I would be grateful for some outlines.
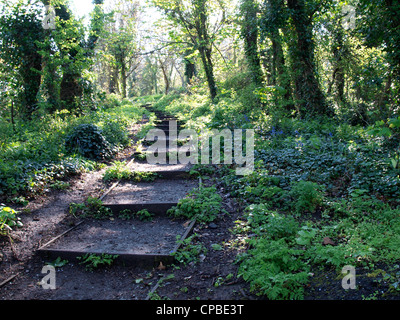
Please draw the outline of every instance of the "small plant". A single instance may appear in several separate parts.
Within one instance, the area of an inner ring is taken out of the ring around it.
[[[22,227],[23,225],[20,219],[17,215],[18,212],[11,208],[3,205],[0,205],[0,235],[7,235],[11,231],[13,227]]]
[[[150,221],[153,219],[154,215],[155,214],[150,213],[147,209],[143,209],[139,211],[135,212],[129,209],[125,209],[120,212],[118,217],[124,220],[129,220],[134,218],[138,218],[141,221]]]
[[[29,203],[29,202],[26,198],[22,196],[17,196],[19,197],[15,197],[10,200],[15,203],[23,206],[27,206]]]
[[[212,175],[215,171],[215,168],[209,165],[200,164],[196,164],[190,169],[189,174],[190,176],[194,176],[195,177]]]
[[[122,179],[129,180],[131,177],[132,173],[130,169],[128,169],[125,163],[120,161],[114,161],[113,165],[106,170],[103,176],[103,180],[107,182],[109,181]]]
[[[61,181],[56,181],[49,186],[51,189],[58,190],[65,190],[69,188],[70,186],[71,185],[67,182]]]
[[[118,217],[123,220],[131,220],[134,216],[133,217],[133,212],[129,209],[125,209],[120,211]]]
[[[69,207],[69,212],[73,215],[80,214],[84,217],[91,217],[97,219],[104,219],[113,216],[113,214],[110,208],[104,206],[101,200],[97,198],[93,197],[88,197],[85,203],[71,203]]]
[[[316,208],[321,205],[322,205],[324,197],[323,198],[324,187],[316,183],[309,181],[300,181],[295,183],[294,183],[292,188],[290,194],[294,200],[294,206],[297,213],[311,212],[315,212]]]
[[[152,220],[154,215],[151,213],[146,209],[142,209],[134,214],[134,216],[138,218],[139,220],[144,221],[150,221]]]
[[[252,204],[246,208],[245,212],[245,216],[247,219],[247,223],[251,228],[253,232],[262,234],[263,236],[268,237],[273,239],[288,238],[288,239],[293,238],[296,233],[298,229],[298,224],[295,219],[291,216],[281,214],[275,211],[268,210],[269,206],[264,204]]]
[[[177,238],[177,244],[180,244],[180,248],[176,252],[172,253],[172,254],[178,262],[185,265],[190,264],[194,264],[200,261],[200,256],[206,254],[207,250],[202,243],[199,242],[195,243],[195,239],[199,236],[197,234],[193,234],[193,235],[183,240],[181,238],[178,234]]]
[[[58,257],[53,261],[48,263],[48,264],[53,266],[56,267],[62,267],[66,265],[67,263],[68,265],[68,260],[64,260],[60,257]]]
[[[272,300],[281,299],[302,299],[304,290],[303,286],[308,282],[308,266],[299,257],[303,251],[293,249],[287,244],[285,239],[273,240],[266,238],[255,239],[250,242],[252,248],[245,255],[241,257],[241,262],[238,273],[245,281],[249,282],[251,291],[258,295],[263,295]]]
[[[188,196],[180,200],[176,206],[168,210],[166,213],[174,217],[182,217],[191,219],[194,218],[198,221],[202,223],[210,222],[215,220],[220,214],[227,213],[222,206],[222,200],[221,196],[217,192],[216,186],[207,187],[203,187],[202,185],[198,188],[194,189],[190,192]]]
[[[128,168],[124,162],[115,161],[111,167],[107,169],[103,176],[103,180],[106,181],[121,180],[125,180],[137,182],[144,181],[154,181],[158,175],[156,173],[149,171],[132,171]]]
[[[76,258],[79,260],[81,260],[80,264],[82,264],[86,265],[86,269],[89,271],[92,271],[97,268],[103,266],[110,266],[118,256],[119,255],[115,255],[107,254],[104,253],[100,255],[96,254],[86,254]]]
[[[144,181],[148,182],[153,181],[157,178],[158,174],[154,172],[148,171],[134,171],[136,172],[132,172],[132,174],[130,178],[130,180],[137,182]]]

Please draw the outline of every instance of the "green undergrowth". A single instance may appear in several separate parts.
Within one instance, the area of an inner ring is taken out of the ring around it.
[[[223,215],[227,213],[222,204],[222,198],[217,192],[216,186],[206,187],[201,184],[198,188],[193,189],[185,198],[179,200],[178,204],[167,211],[167,214],[172,217],[179,218],[196,219],[198,222],[203,223],[211,222],[219,218]]]
[[[380,290],[373,298],[384,299],[388,294],[397,295],[400,289],[395,271],[400,259],[400,202],[400,151],[398,147],[400,140],[400,120],[396,117],[364,127],[351,125],[335,119],[300,119],[270,116],[257,110],[247,110],[241,96],[235,100],[235,91],[228,91],[219,96],[218,102],[213,104],[204,96],[195,94],[161,97],[155,105],[158,110],[171,114],[186,122],[187,126],[201,132],[213,129],[252,128],[255,133],[255,170],[247,176],[236,175],[233,167],[225,165],[194,165],[190,175],[215,179],[243,208],[242,217],[236,221],[232,233],[238,237],[247,238],[247,252],[238,257],[239,276],[249,283],[252,292],[269,299],[302,299],[307,293],[306,287],[313,285],[315,272],[334,271],[337,277],[339,291],[343,266],[352,265],[358,270],[370,270],[369,276]],[[169,213],[174,215],[209,222],[218,216],[218,210],[206,208],[208,203],[221,203],[214,196],[215,190],[197,190]]]
[[[138,182],[143,181],[153,181],[158,177],[157,173],[149,171],[133,171],[127,167],[127,163],[119,161],[114,161],[112,165],[108,168],[106,170],[103,176],[103,180],[107,182],[111,181],[122,180]]]
[[[18,195],[33,195],[43,192],[49,185],[75,174],[96,169],[100,167],[102,161],[112,157],[115,153],[130,144],[129,129],[132,125],[142,120],[143,115],[150,115],[145,109],[126,100],[119,100],[115,97],[104,102],[102,108],[77,116],[66,110],[62,110],[53,114],[39,115],[30,121],[17,121],[13,130],[10,124],[1,122],[0,135],[0,195],[11,197]]]

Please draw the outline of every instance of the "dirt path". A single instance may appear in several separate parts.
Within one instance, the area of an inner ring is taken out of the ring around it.
[[[105,169],[84,174],[71,180],[69,190],[54,192],[30,202],[25,211],[31,213],[22,215],[24,227],[13,233],[13,243],[2,246],[0,269],[0,299],[5,300],[43,299],[48,300],[81,300],[85,299],[102,300],[186,299],[237,299],[250,298],[245,289],[246,285],[236,279],[237,265],[234,264],[238,251],[233,244],[222,250],[214,250],[216,244],[223,245],[235,239],[230,231],[239,213],[236,205],[230,197],[223,196],[225,208],[230,214],[209,225],[195,225],[193,232],[208,251],[199,263],[176,267],[160,265],[152,268],[117,263],[107,267],[89,271],[82,265],[76,262],[70,262],[56,269],[56,290],[44,289],[39,283],[46,274],[41,272],[43,267],[50,262],[36,254],[36,250],[52,238],[68,230],[80,221],[67,213],[70,202],[81,203],[89,196],[100,197],[111,186],[101,181]],[[121,183],[109,193],[109,199],[116,199],[125,191],[125,195],[118,201],[130,200],[127,202],[166,201],[174,201],[184,196],[185,192],[194,187],[193,181],[171,180],[158,180],[141,184]],[[144,163],[132,162],[132,168],[139,171],[157,170],[170,171],[181,170],[180,165],[174,168],[167,166],[155,168]],[[119,156],[119,160],[127,160],[132,158],[133,149],[127,149]]]

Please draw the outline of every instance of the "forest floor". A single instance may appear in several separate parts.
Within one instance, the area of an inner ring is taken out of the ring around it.
[[[102,178],[106,168],[99,170],[81,174],[68,180],[70,186],[67,190],[51,191],[31,200],[27,206],[20,208],[23,227],[12,232],[12,239],[3,238],[0,248],[0,300],[144,300],[148,299],[177,300],[259,300],[264,298],[252,294],[248,285],[241,277],[237,278],[238,266],[235,262],[239,253],[243,252],[245,246],[240,245],[241,239],[231,231],[237,219],[241,217],[243,208],[215,181],[223,201],[224,209],[229,213],[209,224],[196,224],[193,233],[207,251],[200,256],[200,261],[185,265],[165,266],[161,264],[157,267],[146,268],[118,263],[102,268],[90,271],[83,265],[75,262],[70,262],[56,268],[56,290],[45,289],[39,284],[44,275],[41,270],[49,262],[37,254],[36,250],[48,241],[77,224],[79,220],[69,213],[69,203],[82,203],[89,197],[99,197],[110,187],[110,183],[105,183]],[[360,300],[368,298],[373,299],[377,290],[376,283],[368,275],[368,270],[357,270],[357,290],[344,290],[341,285],[341,280],[334,270],[315,270],[305,291],[304,300]],[[117,160],[131,160],[134,149],[128,148],[117,156]],[[233,245],[218,247],[214,245],[223,243]]]

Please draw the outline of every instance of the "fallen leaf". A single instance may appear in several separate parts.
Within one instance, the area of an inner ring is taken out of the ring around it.
[[[165,270],[166,268],[161,261],[159,265],[157,268],[159,270]]]
[[[321,244],[326,245],[330,245],[335,246],[336,244],[328,237],[324,237],[323,239],[323,243]]]

